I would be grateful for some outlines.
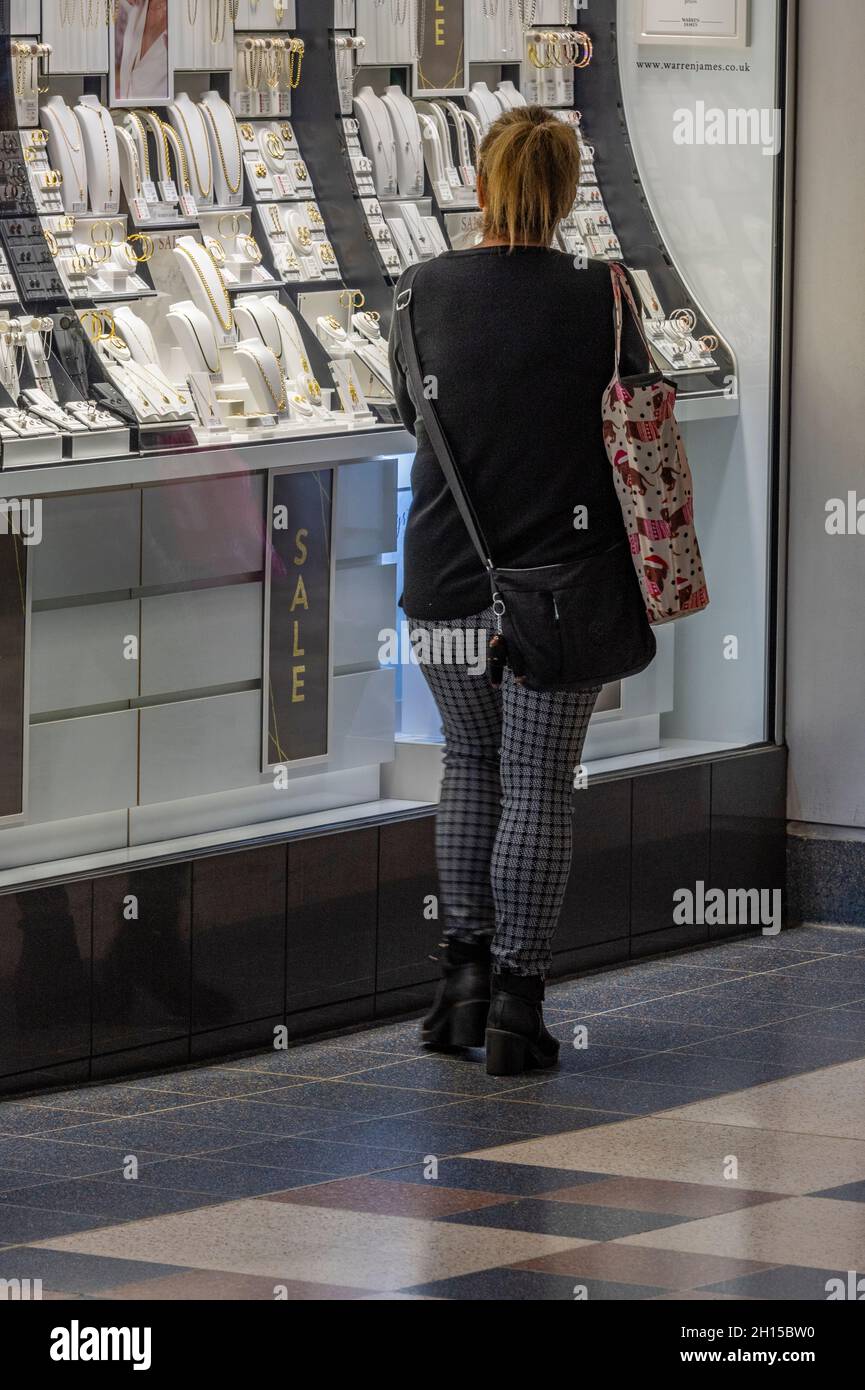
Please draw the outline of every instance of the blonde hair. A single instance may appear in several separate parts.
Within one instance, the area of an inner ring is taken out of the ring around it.
[[[493,123],[481,144],[478,156],[478,173],[483,182],[485,201],[482,226],[484,236],[508,242],[511,247],[523,244],[551,245],[557,224],[569,213],[575,198],[580,175],[580,153],[576,132],[541,106],[531,105],[507,111]]]

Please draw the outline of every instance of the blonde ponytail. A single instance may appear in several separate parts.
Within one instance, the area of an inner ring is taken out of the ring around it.
[[[512,247],[526,244],[551,245],[557,225],[573,206],[580,175],[579,144],[574,130],[541,106],[526,106],[507,111],[492,124],[481,145],[478,157],[478,173],[483,185],[485,203],[482,226],[484,237],[506,242]]]

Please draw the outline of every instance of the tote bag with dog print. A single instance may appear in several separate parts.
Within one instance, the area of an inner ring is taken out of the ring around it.
[[[611,266],[615,306],[615,373],[603,401],[603,433],[633,557],[650,623],[660,625],[705,609],[710,602],[694,523],[693,485],[691,472],[675,414],[676,387],[655,369],[639,313],[625,270],[616,263]],[[623,381],[620,372],[624,298],[627,302],[649,355],[650,371],[644,376]]]

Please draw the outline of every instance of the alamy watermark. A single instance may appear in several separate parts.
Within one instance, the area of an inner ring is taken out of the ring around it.
[[[693,108],[678,108],[673,113],[673,143],[682,146],[760,146],[765,157],[774,157],[779,154],[782,146],[783,114],[780,108],[730,108],[708,107],[704,101],[698,101]]]
[[[21,537],[25,546],[38,545],[42,539],[42,499],[0,498],[0,535],[16,535]]]
[[[399,628],[384,628],[378,634],[379,647],[378,654],[379,663],[386,666],[404,665],[447,666],[465,667],[471,675],[481,675],[486,671],[488,643],[491,635],[484,628],[458,627],[413,628],[408,622],[402,622]]]
[[[731,889],[707,888],[703,881],[697,881],[694,888],[679,888],[673,892],[673,921],[675,925],[722,926],[726,925],[761,926],[763,935],[772,936],[781,933],[783,917],[781,889]]]

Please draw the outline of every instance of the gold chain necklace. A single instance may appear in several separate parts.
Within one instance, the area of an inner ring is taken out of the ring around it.
[[[221,168],[230,194],[235,194],[240,190],[243,174],[242,151],[239,134],[235,122],[234,131],[237,147],[238,171],[236,180],[233,184],[229,176],[224,151],[216,121],[208,105],[202,102],[202,108],[208,116],[215,135]]]
[[[210,38],[213,45],[221,43],[225,34],[227,18],[227,0],[210,0]]]
[[[192,321],[187,314],[181,315],[190,328],[196,340],[202,358],[209,373],[213,375],[217,373],[221,370],[221,362],[219,358],[218,345],[217,346],[217,363],[215,367],[211,366],[207,358],[202,342]]]
[[[179,158],[183,191],[187,193],[191,192],[189,173],[185,150],[182,141],[168,125],[160,120],[160,125],[167,158],[167,152],[170,147],[169,140],[169,133],[175,136],[176,142],[176,153]]]
[[[144,171],[146,180],[151,182],[151,171],[148,144],[148,134],[143,122],[136,112],[130,110],[127,114],[132,120],[139,132],[142,142]]]
[[[154,112],[146,109],[145,113],[154,124],[153,129],[157,132],[161,140],[166,172],[166,179],[171,182],[172,176],[172,168],[170,148],[163,123],[158,115]]]
[[[277,368],[279,372],[280,384],[280,394],[278,398],[272,385],[260,362],[254,352],[249,351],[248,355],[257,367],[260,375],[270,397],[278,411],[284,410],[286,406],[286,381],[280,365],[277,359]]]
[[[269,347],[266,337],[262,330],[259,322],[248,302],[244,307],[252,320],[264,345]],[[283,355],[282,345],[278,354],[274,349],[270,349],[274,354],[278,362],[281,362]]]
[[[175,109],[181,121],[189,143],[189,147],[200,196],[205,199],[209,197],[211,192],[213,179],[213,168],[207,129],[199,109],[195,107],[204,135],[205,144],[207,152],[208,170],[208,179],[206,188],[201,177],[194,145],[187,122],[179,105],[175,105]]]
[[[207,295],[219,323],[225,333],[230,333],[234,326],[234,318],[230,298],[223,278],[219,268],[206,248],[199,248],[207,257],[216,277],[223,295],[227,312],[227,317],[223,317],[211,288],[196,258],[189,249],[177,243],[175,248],[183,253],[191,263]]]

